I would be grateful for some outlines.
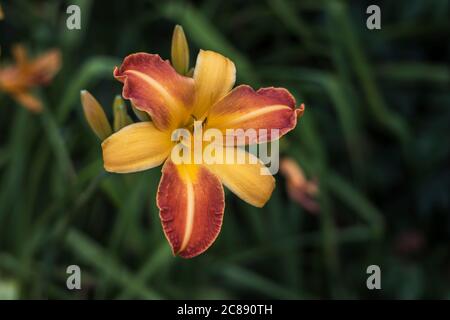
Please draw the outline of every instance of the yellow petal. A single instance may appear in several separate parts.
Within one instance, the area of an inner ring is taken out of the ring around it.
[[[241,199],[254,206],[259,207],[263,207],[270,197],[275,186],[275,180],[263,163],[253,155],[240,148],[225,147],[222,152],[224,155],[228,152],[234,151],[234,163],[229,164],[225,161],[221,164],[205,164],[205,166],[218,176],[223,184]],[[242,164],[236,162],[238,158],[245,159]]]
[[[228,93],[234,85],[236,76],[236,71],[234,63],[227,58],[215,52],[201,50],[198,55],[194,73],[194,77],[196,96],[194,107],[194,114],[197,119],[202,119],[212,105]]]
[[[142,122],[127,126],[111,136],[102,143],[104,164],[105,170],[112,172],[124,173],[141,171],[155,167],[163,163],[170,153],[173,144],[170,138],[170,133],[161,131],[155,127],[152,122]]]

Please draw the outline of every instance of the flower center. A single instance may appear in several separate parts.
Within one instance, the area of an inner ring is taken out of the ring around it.
[[[193,114],[191,114],[189,118],[183,127],[183,128],[188,130],[191,133],[195,134],[195,129],[199,129],[200,127],[200,121],[202,130],[205,126],[207,122],[207,118],[206,117],[201,120],[197,119],[197,117]]]
[[[207,122],[207,118],[204,118],[203,121],[198,120],[195,115],[191,114],[189,118],[182,127],[176,130],[180,130],[180,132],[177,136],[177,140],[176,141],[188,147],[192,147],[195,140],[200,143],[203,139],[203,130]]]

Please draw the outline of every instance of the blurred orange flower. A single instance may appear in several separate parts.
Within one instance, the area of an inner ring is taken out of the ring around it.
[[[32,94],[31,89],[49,83],[61,67],[61,55],[59,50],[53,49],[43,54],[32,60],[29,60],[25,49],[22,45],[15,45],[12,50],[12,55],[17,63],[0,68],[0,90],[10,95],[21,105],[34,112],[40,112],[42,109],[42,103],[37,97]]]
[[[280,163],[280,173],[285,177],[286,181],[286,186],[288,194],[291,199],[299,204],[303,207],[308,211],[312,213],[317,213],[320,209],[319,204],[315,201],[314,197],[319,191],[317,181],[308,181],[306,178],[302,169],[297,162],[290,158],[283,158]]]

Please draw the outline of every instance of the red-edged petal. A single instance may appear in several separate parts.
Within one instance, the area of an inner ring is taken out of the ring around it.
[[[160,216],[164,232],[172,248],[173,253],[184,258],[191,258],[200,254],[210,247],[219,234],[222,224],[224,208],[224,193],[223,188],[218,178],[203,166],[197,165],[175,165],[169,158],[163,167],[161,180],[159,185],[157,197],[157,204],[160,210]]]
[[[157,127],[161,130],[178,128],[184,121],[189,116],[189,112],[192,107],[194,95],[194,83],[193,79],[179,75],[173,68],[168,61],[163,61],[157,54],[137,53],[126,57],[122,65],[114,70],[114,76],[120,81],[124,83],[123,92],[123,97],[132,101],[137,108],[148,113]]]
[[[207,127],[219,129],[225,134],[227,129],[241,129],[243,130],[252,129],[256,130],[257,136],[253,137],[246,136],[245,143],[260,143],[269,141],[282,136],[294,128],[297,122],[297,117],[303,113],[304,105],[297,109],[294,97],[285,88],[264,88],[254,91],[250,86],[242,85],[233,90],[213,106],[210,111],[208,117]],[[237,137],[242,136],[242,131],[231,135]],[[272,129],[278,129],[278,136],[276,136]],[[266,129],[266,131],[261,131],[261,129]]]

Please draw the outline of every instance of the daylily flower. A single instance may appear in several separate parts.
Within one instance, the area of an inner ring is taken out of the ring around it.
[[[285,157],[280,161],[280,173],[286,178],[286,187],[289,197],[308,211],[312,213],[317,213],[320,211],[320,207],[314,198],[319,192],[317,181],[311,180],[307,180],[303,171],[303,170],[297,162],[290,158]]]
[[[198,164],[178,164],[173,161],[171,151],[177,143],[170,138],[174,129],[181,128],[191,130],[194,119],[201,121],[205,129],[214,128],[225,134],[225,129],[279,129],[280,136],[295,128],[298,116],[303,113],[304,107],[296,108],[295,98],[285,89],[269,87],[255,91],[245,84],[234,88],[236,69],[232,61],[216,52],[200,50],[192,78],[178,74],[169,62],[162,60],[157,54],[137,53],[127,56],[120,67],[115,68],[113,76],[124,84],[122,95],[125,99],[129,99],[136,108],[148,114],[152,120],[130,125],[111,135],[102,143],[104,166],[108,172],[127,173],[145,170],[164,164],[157,194],[157,203],[164,232],[174,254],[186,258],[197,256],[210,247],[218,235],[222,225],[224,209],[224,195],[223,184],[240,198],[252,205],[262,207],[270,197],[275,185],[275,180],[263,163],[253,155],[240,148],[233,149],[247,160],[244,164],[209,164],[205,162]],[[265,142],[277,138],[270,135],[257,136],[256,143]],[[221,148],[225,152],[230,148],[236,148],[225,143]]]
[[[25,48],[19,44],[12,48],[12,54],[17,64],[0,68],[0,90],[10,95],[21,105],[34,112],[38,112],[42,110],[42,102],[30,92],[35,87],[48,84],[59,70],[61,65],[61,56],[59,50],[55,49],[49,51],[32,60],[28,60],[27,54]]]

